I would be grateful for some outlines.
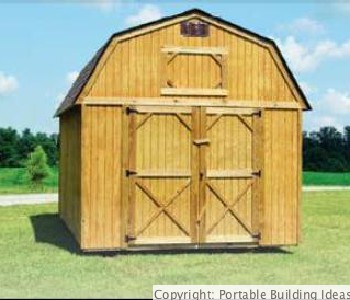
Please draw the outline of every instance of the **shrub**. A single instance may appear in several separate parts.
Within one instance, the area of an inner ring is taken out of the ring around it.
[[[47,164],[47,156],[45,152],[41,146],[37,146],[32,153],[30,153],[29,157],[26,163],[26,167],[31,183],[36,186],[42,186],[43,181],[49,174],[49,168]]]

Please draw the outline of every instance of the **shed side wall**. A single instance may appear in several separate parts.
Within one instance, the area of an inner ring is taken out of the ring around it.
[[[261,223],[262,245],[277,245],[296,244],[299,240],[300,217],[301,179],[301,111],[295,110],[267,110],[264,114],[264,166],[263,171],[264,193],[261,215]]]
[[[59,164],[60,168],[59,177],[59,212],[60,216],[65,222],[68,228],[76,238],[78,242],[80,242],[81,230],[81,203],[80,199],[81,194],[80,173],[81,160],[80,125],[80,109],[75,108],[60,116],[59,124],[60,130],[60,155]]]
[[[102,58],[100,63],[101,67],[96,69],[97,77],[93,76],[93,81],[90,89],[84,92],[82,96],[101,97],[105,96],[152,97],[170,97],[160,95],[162,78],[165,72],[162,65],[161,48],[165,46],[202,47],[225,47],[228,51],[226,77],[228,93],[227,98],[242,101],[285,101],[295,102],[296,100],[289,86],[284,79],[280,70],[269,49],[244,38],[229,32],[223,28],[210,24],[210,35],[206,37],[185,37],[180,34],[180,23],[159,29],[155,31],[125,40],[109,46],[104,55],[106,59]],[[220,69],[205,56],[197,56],[190,61],[193,67],[190,75],[186,59],[180,54],[169,65],[167,72],[171,74],[168,79],[173,80],[176,87],[190,87],[215,88]],[[206,96],[203,98],[222,98],[221,96]],[[186,98],[186,96],[177,96],[177,98]]]
[[[116,248],[121,246],[121,151],[121,138],[122,134],[121,127],[121,107],[113,106],[114,107],[104,106],[100,107],[88,106],[82,106],[82,184],[83,188],[82,193],[82,240],[81,247],[85,250]]]

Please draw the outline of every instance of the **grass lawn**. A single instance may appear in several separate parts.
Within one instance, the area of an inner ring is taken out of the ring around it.
[[[303,184],[306,185],[339,185],[343,186],[347,185],[350,186],[350,173],[337,173],[315,172],[303,172]]]
[[[144,254],[117,255],[109,256],[79,254],[72,239],[58,219],[56,205],[21,206],[0,208],[0,297],[34,297],[152,297],[152,284],[350,284],[350,270],[349,266],[350,256],[350,192],[341,192],[304,193],[303,220],[303,241],[298,247],[285,247],[285,251],[222,253]]]
[[[44,184],[42,188],[33,188],[30,184],[25,169],[21,168],[0,168],[0,194],[14,194],[37,193],[52,193],[57,192],[58,180],[58,168],[50,169],[50,173],[48,177],[44,180]]]
[[[29,184],[25,169],[17,168],[0,168],[0,194],[14,194],[37,193],[53,193],[57,192],[58,188],[58,168],[50,169],[50,174],[48,178],[44,181],[44,187],[39,189],[34,189]],[[333,173],[311,172],[303,172],[303,185],[350,185],[350,173]]]

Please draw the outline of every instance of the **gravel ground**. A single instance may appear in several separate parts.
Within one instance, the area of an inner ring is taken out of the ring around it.
[[[22,194],[18,195],[1,195],[0,198],[0,206],[22,205],[40,204],[53,203],[57,202],[58,200],[58,194]]]

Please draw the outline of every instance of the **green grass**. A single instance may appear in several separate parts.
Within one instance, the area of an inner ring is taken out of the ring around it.
[[[152,297],[152,284],[159,284],[350,284],[350,270],[349,266],[350,256],[350,192],[309,193],[304,194],[303,219],[303,241],[299,246],[282,248],[285,252],[277,251],[265,252],[217,253],[147,254],[138,254],[105,256],[101,255],[80,255],[71,237],[58,219],[56,205],[21,206],[0,208],[0,297],[29,297],[33,298],[44,297]]]
[[[58,169],[54,168],[50,169],[50,173],[48,177],[44,180],[44,184],[42,188],[33,188],[30,183],[25,169],[21,168],[0,168],[0,194],[14,194],[37,193],[46,193],[57,192],[58,180]]]
[[[37,193],[53,193],[57,192],[58,188],[58,169],[56,168],[50,169],[50,173],[49,177],[45,180],[43,188],[33,188],[30,184],[27,177],[25,169],[17,168],[0,168],[0,194],[14,194]],[[311,172],[303,172],[303,185],[350,185],[350,173],[333,173]]]
[[[303,184],[306,185],[339,185],[343,186],[350,185],[350,173],[336,173],[316,172],[303,172]]]

